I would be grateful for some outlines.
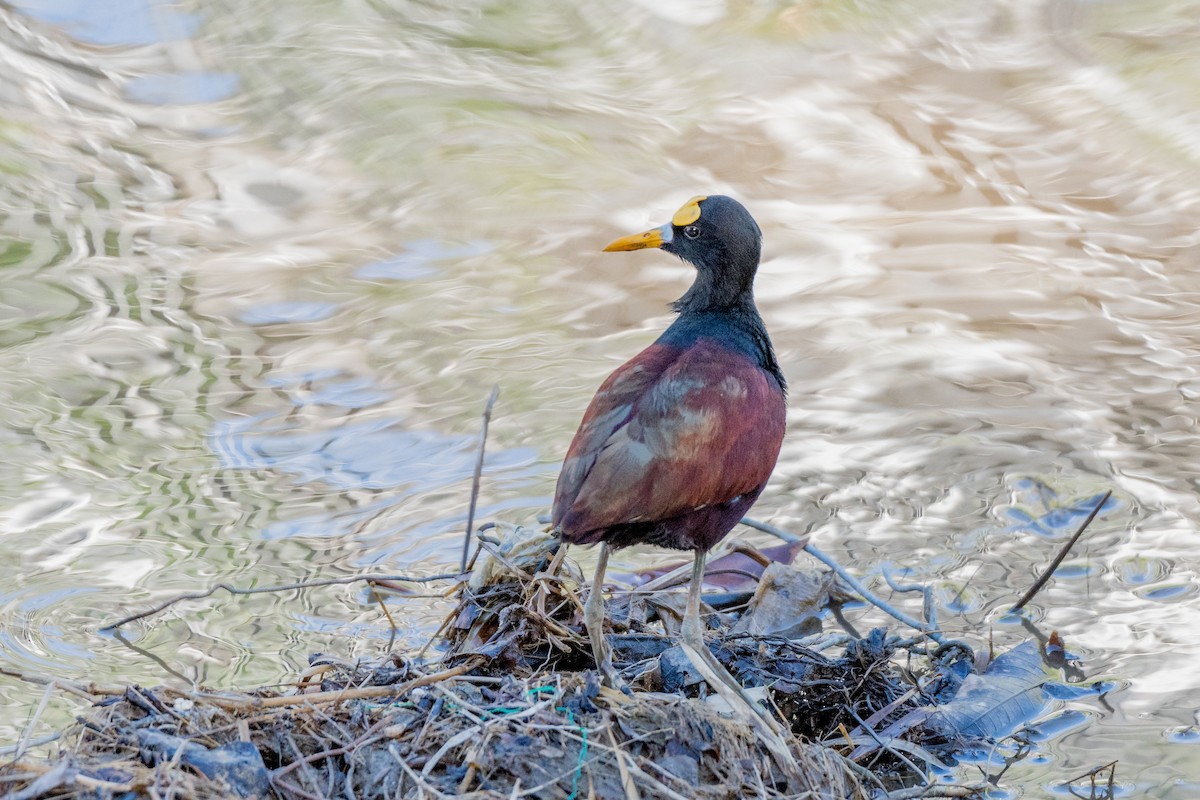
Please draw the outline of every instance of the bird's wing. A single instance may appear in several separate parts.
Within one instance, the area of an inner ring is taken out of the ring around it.
[[[584,414],[582,421],[569,448],[558,478],[552,513],[553,526],[559,526],[580,493],[584,483],[609,439],[632,419],[638,399],[654,385],[682,352],[679,348],[654,343],[613,372],[598,389]]]
[[[691,347],[668,354],[644,352],[612,376],[598,392],[569,451],[556,493],[553,522],[569,535],[616,525],[665,519],[734,498],[764,485],[774,466],[784,434],[786,403],[774,379],[750,360],[704,338]]]

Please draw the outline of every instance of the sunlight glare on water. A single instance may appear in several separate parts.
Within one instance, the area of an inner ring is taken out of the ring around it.
[[[1030,634],[1007,609],[1109,488],[1114,497],[1030,611],[1040,631],[1059,630],[1088,675],[1118,688],[1104,698],[1066,699],[1038,728],[1038,753],[1004,774],[1003,791],[1059,795],[1061,781],[1113,760],[1129,796],[1200,796],[1197,536],[1200,141],[1200,4],[1095,2],[541,3],[305,2],[21,0],[0,12],[0,500],[0,660],[7,668],[67,679],[246,687],[288,680],[313,652],[380,654],[390,633],[376,606],[356,587],[188,602],[126,631],[141,653],[96,630],[121,615],[220,581],[247,587],[380,570],[421,576],[456,570],[481,411],[493,383],[502,389],[491,431],[478,518],[530,523],[548,507],[560,460],[594,387],[669,322],[666,304],[686,289],[689,271],[660,253],[600,254],[612,237],[662,223],[690,195],[726,192],[746,203],[766,234],[756,294],[792,388],[785,452],[753,515],[814,536],[816,543],[880,586],[883,569],[934,585],[947,634],[1008,648]],[[401,645],[423,643],[446,607],[427,598],[400,600]],[[25,684],[0,682],[6,739],[17,736],[38,697]],[[650,547],[618,555],[626,569],[668,557]],[[71,718],[65,701],[42,724]]]

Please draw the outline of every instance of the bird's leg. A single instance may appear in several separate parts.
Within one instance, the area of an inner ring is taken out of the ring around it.
[[[707,648],[704,641],[704,629],[700,617],[701,592],[703,583],[705,560],[705,552],[697,549],[694,563],[687,605],[681,631],[681,647],[695,668],[710,686],[734,708],[743,712],[756,727],[769,747],[782,761],[782,765],[794,764],[794,760],[785,744],[784,729],[778,720],[749,696],[744,689]]]
[[[584,607],[584,619],[597,667],[601,674],[604,685],[619,689],[620,681],[612,665],[611,654],[604,636],[604,627],[605,609],[603,597],[603,581],[609,555],[609,545],[603,541],[600,547],[599,558],[589,594]]]

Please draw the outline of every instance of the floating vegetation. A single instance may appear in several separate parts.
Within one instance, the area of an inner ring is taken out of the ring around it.
[[[90,685],[19,676],[85,697],[95,706],[59,738],[49,759],[20,753],[0,770],[0,784],[11,798],[92,797],[471,798],[866,798],[971,797],[988,785],[946,782],[961,753],[991,748],[1044,712],[1069,665],[1058,637],[1026,642],[989,660],[966,645],[924,632],[904,637],[878,628],[861,637],[842,631],[822,631],[819,611],[843,596],[830,574],[791,565],[802,546],[796,542],[762,551],[744,547],[710,562],[705,599],[711,652],[791,733],[785,758],[708,688],[676,641],[684,596],[671,588],[685,581],[690,567],[624,577],[632,587],[614,592],[610,604],[612,658],[626,691],[600,686],[583,624],[579,573],[568,558],[549,573],[554,542],[548,535],[514,527],[497,538],[493,527],[470,571],[455,578],[456,605],[430,643],[422,651],[353,662],[318,654],[289,688],[235,692]]]

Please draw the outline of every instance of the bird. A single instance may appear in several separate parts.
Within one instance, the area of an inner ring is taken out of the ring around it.
[[[662,226],[617,239],[603,249],[607,252],[660,248],[695,267],[694,283],[672,306],[677,316],[658,339],[617,369],[598,388],[569,447],[556,484],[550,524],[562,543],[573,545],[600,544],[597,567],[584,608],[584,621],[601,679],[610,686],[619,685],[604,634],[603,580],[611,549],[646,543],[695,553],[680,644],[687,657],[716,692],[778,736],[783,733],[777,721],[755,702],[704,645],[700,600],[706,554],[736,525],[762,493],[776,464],[785,434],[787,385],[766,328],[754,302],[753,285],[763,247],[760,227],[742,204],[726,195],[693,196]]]

